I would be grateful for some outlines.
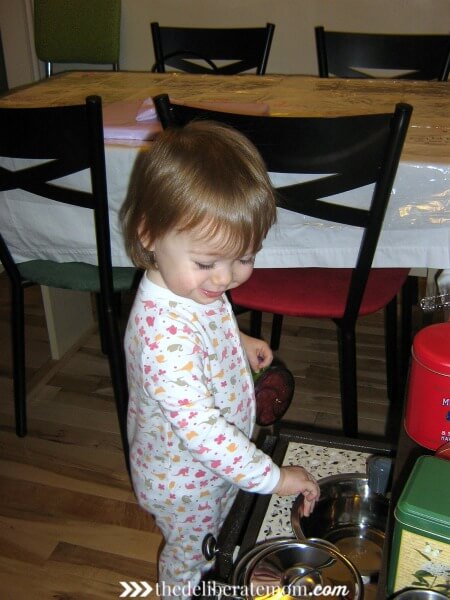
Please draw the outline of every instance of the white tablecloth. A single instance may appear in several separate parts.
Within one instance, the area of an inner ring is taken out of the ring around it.
[[[374,267],[407,267],[445,269],[450,268],[450,165],[431,165],[402,162],[399,167],[374,262]],[[0,226],[17,261],[24,261],[38,256],[59,261],[83,261],[96,264],[93,222],[88,211],[35,197],[24,191],[3,192],[6,201],[0,203]],[[272,228],[256,261],[256,267],[350,267],[354,265],[361,233],[359,229],[316,220],[279,208],[277,224]],[[131,264],[124,248],[118,213],[126,195],[129,178],[139,147],[131,144],[106,144],[106,154],[113,265],[126,267]],[[66,178],[66,186],[90,189],[87,172],[80,176]],[[273,183],[277,186],[293,180],[289,175],[273,175]],[[346,201],[358,204],[364,201],[359,194],[346,194]]]

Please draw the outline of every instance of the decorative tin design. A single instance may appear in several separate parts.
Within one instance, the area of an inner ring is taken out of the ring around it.
[[[450,598],[450,544],[417,534],[407,530],[403,530],[401,536],[398,563],[394,586],[394,592],[410,586],[436,590]]]

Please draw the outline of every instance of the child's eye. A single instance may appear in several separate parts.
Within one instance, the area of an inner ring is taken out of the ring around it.
[[[254,264],[255,260],[255,257],[251,257],[251,258],[240,259],[241,264],[246,265]]]
[[[195,263],[199,269],[204,270],[212,269],[214,267],[214,263],[210,264],[205,264],[197,262]]]

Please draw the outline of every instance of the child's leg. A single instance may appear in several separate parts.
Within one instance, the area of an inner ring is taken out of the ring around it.
[[[189,502],[185,504],[183,500],[176,506],[172,505],[170,511],[165,514],[155,515],[155,519],[163,534],[166,542],[159,559],[159,585],[161,597],[165,599],[174,598],[189,598],[205,572],[213,565],[204,558],[201,548],[203,540],[208,533],[212,533],[216,537],[225,518],[236,496],[237,488],[228,484],[208,489],[202,497],[197,499],[191,498]],[[168,589],[172,585],[172,596]]]
[[[202,576],[212,565],[202,555],[202,542],[207,534],[211,533],[216,537],[237,493],[236,487],[214,476],[207,476],[203,481],[205,485],[199,485],[192,489],[190,484],[181,487],[182,493],[167,493],[167,488],[156,485],[148,485],[149,481],[143,480],[133,472],[133,482],[137,498],[141,506],[152,514],[165,539],[165,545],[159,557],[159,594],[164,600],[189,598]]]

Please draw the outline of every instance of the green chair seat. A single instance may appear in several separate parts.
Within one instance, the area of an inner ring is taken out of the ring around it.
[[[61,263],[53,261],[41,260],[34,260],[17,264],[20,273],[23,278],[38,284],[56,288],[69,289],[100,293],[99,271],[97,266],[79,262],[73,262]],[[132,267],[113,267],[112,272],[115,292],[132,289],[136,279],[139,275],[139,270]]]

